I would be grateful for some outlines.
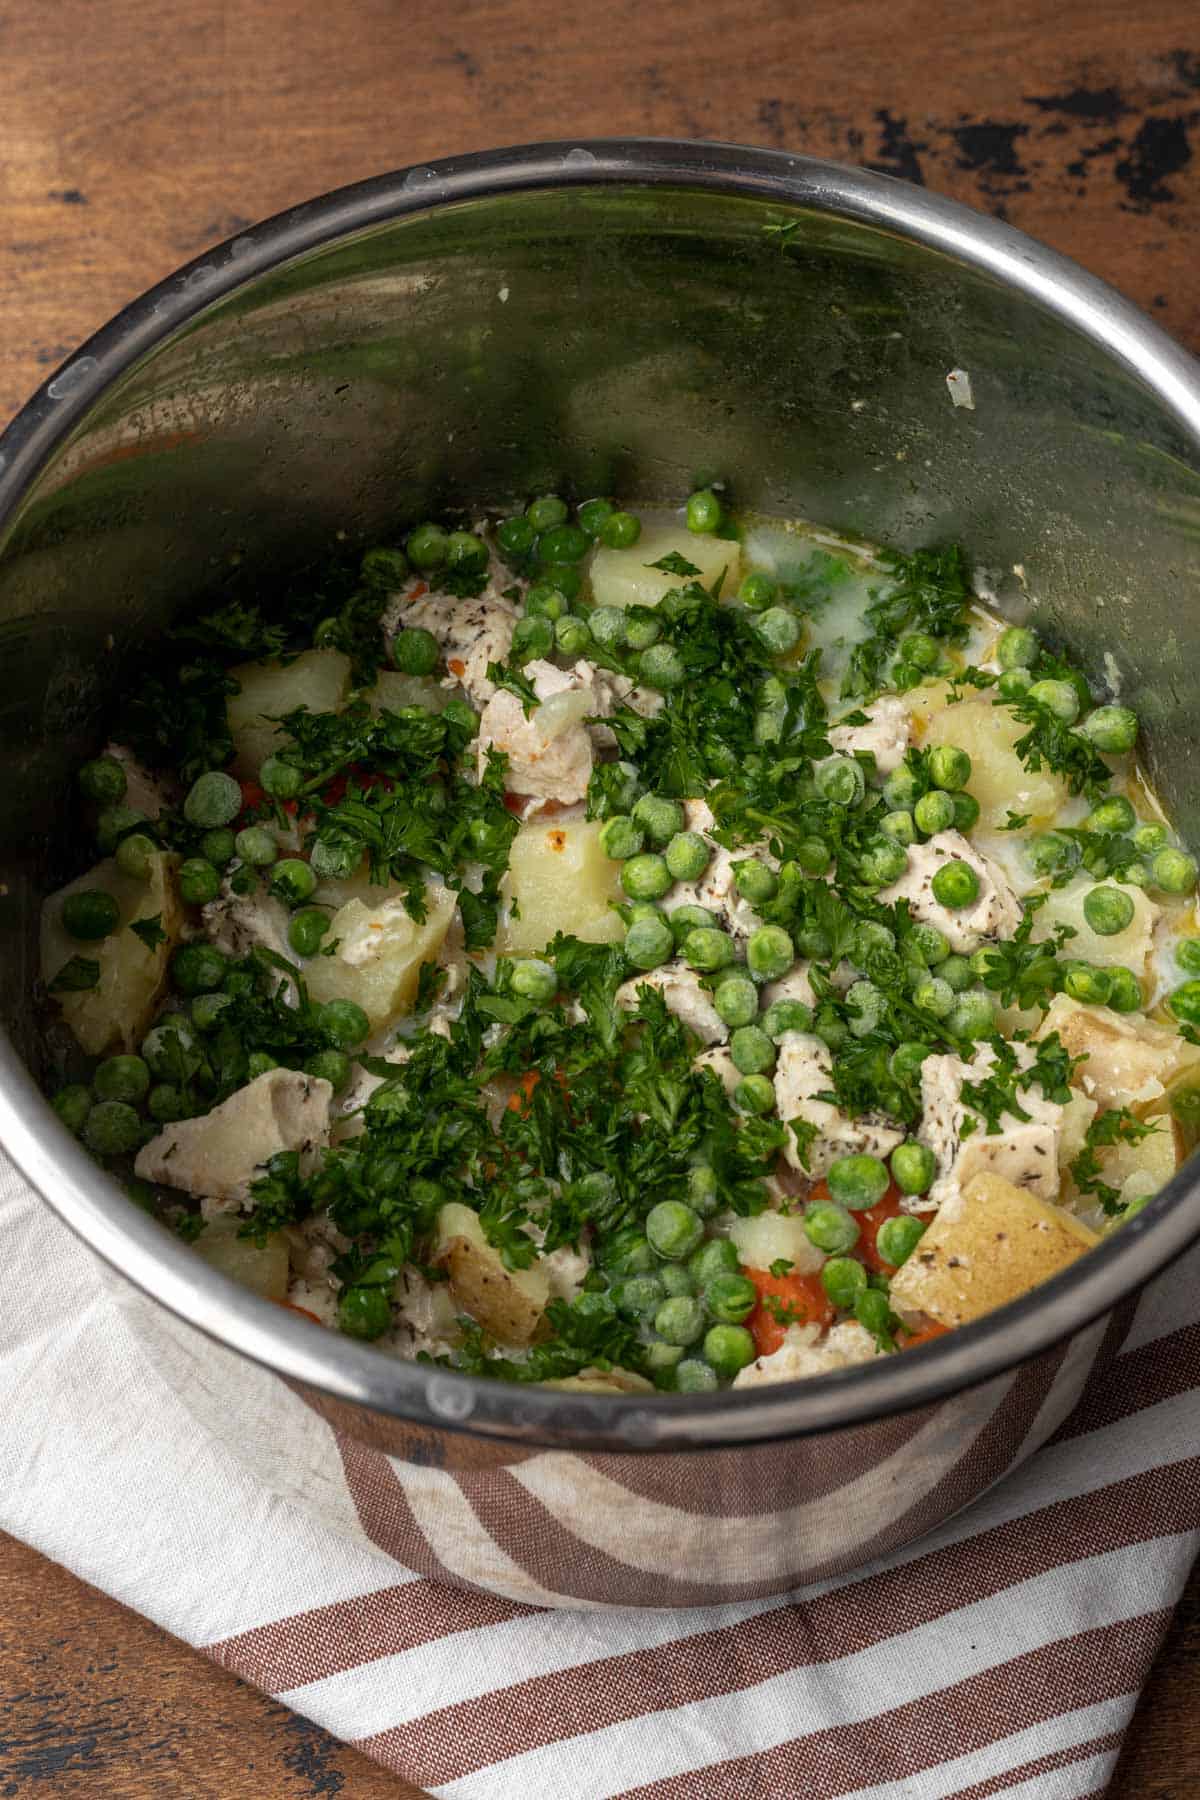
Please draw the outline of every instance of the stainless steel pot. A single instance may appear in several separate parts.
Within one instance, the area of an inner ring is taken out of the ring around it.
[[[227,1431],[239,1385],[281,1376],[278,1465],[348,1483],[364,1529],[406,1565],[553,1604],[675,1606],[770,1592],[864,1563],[947,1518],[1048,1437],[1119,1334],[1131,1295],[1200,1233],[1200,1183],[1189,1168],[1123,1233],[1021,1303],[923,1349],[838,1375],[739,1394],[636,1400],[506,1387],[388,1359],[237,1290],[131,1205],[57,1122],[27,1070],[39,1060],[31,1006],[38,899],[74,856],[66,797],[73,766],[93,745],[112,692],[164,621],[215,593],[256,587],[321,557],[335,532],[366,542],[431,509],[557,487],[659,500],[724,475],[740,503],[907,545],[960,537],[994,580],[1004,610],[1073,645],[1098,677],[1109,651],[1148,728],[1150,770],[1183,828],[1200,837],[1196,688],[1184,676],[1195,649],[1200,529],[1200,368],[1141,314],[1079,269],[1001,224],[888,178],[775,153],[715,145],[617,141],[547,145],[458,159],[365,183],[298,208],[220,247],[130,306],[41,388],[0,443],[0,647],[0,841],[5,1014],[12,1044],[0,1046],[0,1141],[53,1207],[94,1250],[160,1304],[140,1315],[164,1351],[179,1333],[228,1390]],[[967,370],[975,407],[953,406],[946,376]]]

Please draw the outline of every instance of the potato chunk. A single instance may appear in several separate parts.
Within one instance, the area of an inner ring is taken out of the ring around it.
[[[410,676],[394,671],[384,670],[379,673],[372,687],[362,691],[361,697],[375,714],[383,710],[397,711],[405,707],[419,706],[430,712],[443,712],[452,696],[435,678]]]
[[[180,1189],[198,1197],[241,1203],[249,1199],[250,1189],[274,1154],[298,1151],[302,1173],[313,1167],[317,1152],[329,1144],[331,1087],[328,1081],[295,1070],[272,1068],[245,1085],[205,1115],[168,1124],[138,1152],[134,1171],[141,1179]]]
[[[99,982],[93,989],[55,995],[63,1016],[85,1053],[96,1057],[117,1049],[128,1052],[138,1048],[166,988],[169,959],[181,932],[182,913],[174,878],[175,858],[165,852],[152,855],[147,880],[125,876],[109,858],[47,899],[41,915],[40,961],[42,978],[48,985],[73,955],[99,963]],[[110,936],[95,943],[82,943],[66,932],[61,919],[63,900],[77,891],[98,888],[112,895],[120,908],[120,924]],[[152,950],[128,927],[136,921],[158,917],[166,939]]]
[[[935,1217],[913,1253],[892,1278],[891,1295],[895,1305],[924,1313],[950,1328],[967,1323],[1015,1299],[1069,1265],[1100,1240],[1097,1235],[1069,1213],[996,1175],[980,1174],[964,1189],[960,1203],[947,1206]]]
[[[648,567],[673,551],[699,569],[698,579],[709,589],[724,570],[723,596],[737,591],[741,573],[741,550],[737,542],[691,532],[682,526],[652,525],[644,528],[638,542],[629,549],[615,550],[601,545],[594,554],[590,572],[593,597],[598,606],[656,605],[668,591],[681,585],[683,578]]]
[[[609,903],[621,900],[620,863],[609,859],[600,846],[601,822],[577,820],[558,822],[541,818],[522,826],[511,847],[509,868],[501,887],[506,906],[496,946],[504,954],[524,954],[544,948],[560,930],[591,942],[616,942],[624,938],[624,925]],[[509,911],[515,899],[519,917]]]
[[[1200,1050],[1173,1033],[1151,1023],[1140,1014],[1119,1015],[1106,1008],[1086,1005],[1060,994],[1051,1004],[1037,1034],[1041,1038],[1055,1032],[1072,1057],[1085,1057],[1073,1076],[1073,1084],[1104,1108],[1127,1106],[1138,1112],[1153,1111],[1165,1103],[1166,1090],[1200,1063]]]
[[[426,918],[420,922],[413,920],[397,890],[380,887],[364,890],[368,898],[351,897],[334,913],[324,943],[339,945],[334,956],[319,954],[304,963],[302,973],[312,999],[324,1002],[335,999],[353,1000],[363,1008],[374,1033],[409,1012],[416,995],[421,965],[435,959],[455,912],[456,902],[451,890],[426,885]]]
[[[986,830],[1002,827],[1009,811],[1030,815],[1034,829],[1049,824],[1068,796],[1064,782],[1044,768],[1036,772],[1025,767],[1014,746],[1028,728],[1015,720],[1009,707],[993,705],[987,698],[946,707],[932,716],[923,742],[928,746],[947,743],[965,750],[972,758],[972,773],[966,788],[981,807],[980,825]]]
[[[1032,934],[1035,942],[1048,938],[1057,924],[1069,925],[1076,934],[1067,943],[1062,954],[1101,966],[1127,966],[1142,980],[1147,976],[1154,947],[1154,928],[1163,911],[1143,891],[1133,885],[1122,885],[1119,891],[1131,900],[1134,910],[1130,924],[1123,930],[1106,936],[1093,932],[1084,915],[1084,900],[1096,884],[1092,877],[1078,878],[1069,885],[1049,892],[1044,907],[1037,913]]]
[[[241,690],[227,699],[227,716],[236,751],[233,771],[241,779],[255,779],[263,761],[280,742],[273,719],[305,705],[316,714],[338,710],[345,701],[350,681],[350,661],[343,653],[332,650],[311,650],[284,664],[272,661],[242,664],[228,671]]]
[[[488,1243],[477,1214],[461,1203],[449,1203],[439,1211],[432,1261],[447,1270],[453,1295],[459,1308],[469,1314],[497,1343],[521,1347],[531,1342],[541,1322],[551,1291],[549,1279],[540,1266],[508,1271],[499,1252]]]
[[[238,1215],[224,1214],[210,1219],[194,1246],[197,1253],[206,1263],[264,1298],[279,1301],[286,1299],[289,1281],[289,1261],[287,1241],[280,1233],[273,1234],[262,1247],[238,1235],[240,1223]]]

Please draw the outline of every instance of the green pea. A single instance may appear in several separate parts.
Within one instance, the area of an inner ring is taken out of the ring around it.
[[[697,534],[711,534],[717,532],[722,520],[721,502],[710,487],[693,492],[686,503],[686,523],[689,530]]]
[[[361,864],[364,854],[362,843],[340,842],[332,838],[318,838],[313,844],[310,851],[310,864],[313,874],[320,880],[344,880],[352,876]]]
[[[839,1205],[854,1211],[867,1209],[882,1199],[891,1183],[887,1166],[877,1157],[864,1153],[855,1153],[839,1159],[833,1163],[827,1173],[826,1180],[831,1197]]]
[[[514,962],[510,972],[511,990],[519,996],[543,1004],[553,999],[558,990],[558,976],[552,964],[542,959],[528,958]]]
[[[586,621],[576,615],[568,614],[555,621],[555,644],[557,651],[565,657],[574,658],[585,656],[592,646],[592,635]]]
[[[753,622],[755,634],[765,650],[773,656],[783,656],[795,649],[801,638],[801,624],[795,613],[785,607],[776,605],[768,608],[756,616]]]
[[[776,1044],[787,1033],[793,1031],[807,1033],[812,1030],[813,1017],[811,1008],[803,1002],[793,999],[782,999],[772,1003],[762,1017],[762,1028]]]
[[[387,1291],[381,1286],[351,1286],[343,1291],[338,1300],[338,1326],[344,1334],[361,1340],[370,1341],[380,1338],[392,1325],[392,1310]]]
[[[918,1074],[923,1063],[933,1052],[933,1046],[917,1041],[905,1041],[898,1045],[889,1058],[889,1070],[897,1080],[906,1080]]]
[[[846,1002],[851,1015],[849,1022],[850,1033],[857,1037],[867,1037],[880,1026],[884,1010],[884,1001],[881,993],[874,983],[865,980],[852,983],[846,994]]]
[[[751,572],[743,580],[739,589],[738,597],[745,606],[751,610],[760,612],[772,605],[776,598],[778,590],[777,584],[771,576],[763,572]]]
[[[1128,1013],[1141,1010],[1143,1003],[1141,985],[1136,975],[1128,968],[1117,966],[1109,969],[1110,989],[1107,1004],[1110,1009],[1119,1013]]]
[[[954,802],[950,794],[935,789],[922,796],[917,802],[912,816],[918,830],[927,835],[932,835],[951,828],[954,822]]]
[[[775,1067],[776,1051],[773,1041],[761,1028],[754,1024],[748,1024],[734,1030],[730,1040],[730,1053],[735,1067],[742,1075],[754,1075],[767,1073]]]
[[[689,1170],[687,1181],[688,1202],[692,1209],[702,1217],[710,1217],[717,1210],[720,1192],[719,1182],[714,1170],[708,1164],[698,1163]]]
[[[639,605],[632,605],[626,609],[626,639],[630,648],[637,651],[644,651],[657,643],[662,634],[662,620],[653,608]]]
[[[579,527],[592,541],[600,536],[601,530],[606,521],[614,515],[616,509],[612,501],[602,497],[598,497],[580,504],[577,509],[577,519]]]
[[[191,1027],[181,1015],[173,1014],[150,1030],[141,1045],[141,1056],[156,1077],[177,1084],[186,1083],[199,1068],[203,1059]]]
[[[360,567],[361,579],[367,587],[389,591],[397,589],[407,581],[410,572],[408,560],[401,550],[393,547],[378,546],[370,549],[362,556]]]
[[[686,1347],[698,1341],[704,1334],[706,1322],[703,1306],[698,1299],[690,1295],[676,1295],[665,1299],[654,1315],[654,1329],[666,1342]]]
[[[814,1246],[830,1254],[841,1254],[852,1248],[858,1241],[860,1230],[857,1222],[846,1208],[829,1201],[815,1201],[806,1208],[803,1221],[805,1233]]]
[[[628,1227],[610,1237],[602,1246],[599,1256],[601,1266],[617,1274],[640,1274],[656,1272],[659,1265],[646,1237],[638,1227]]]
[[[956,1003],[954,991],[945,980],[937,977],[927,976],[916,985],[912,994],[913,1003],[917,1008],[939,1019],[948,1016]]]
[[[956,792],[951,796],[954,804],[954,828],[964,834],[969,833],[978,821],[981,809],[978,801],[970,794],[963,792]]]
[[[545,495],[532,500],[526,509],[526,516],[535,533],[539,535],[565,523],[568,517],[568,506],[558,495]]]
[[[746,947],[746,958],[751,974],[763,981],[778,979],[790,969],[797,957],[791,936],[781,926],[761,926],[750,934]]]
[[[758,1303],[758,1293],[752,1281],[734,1269],[726,1269],[708,1277],[703,1288],[703,1300],[711,1317],[724,1325],[739,1325],[754,1311]]]
[[[666,1296],[662,1282],[653,1275],[644,1274],[630,1276],[619,1282],[611,1290],[614,1303],[619,1313],[630,1319],[638,1319],[655,1312]]]
[[[61,920],[64,929],[76,940],[88,942],[98,941],[112,934],[120,924],[120,910],[116,899],[107,891],[96,888],[78,890],[68,895],[62,903]]]
[[[625,955],[635,968],[649,970],[660,966],[672,958],[675,950],[674,936],[670,926],[661,914],[637,918],[630,925],[624,943]]]
[[[1200,937],[1186,937],[1177,940],[1174,946],[1174,957],[1179,968],[1189,975],[1200,975]]]
[[[997,644],[997,660],[1003,670],[1032,667],[1036,662],[1040,653],[1040,646],[1036,633],[1027,627],[1010,627],[1001,634]]]
[[[696,926],[689,930],[684,937],[680,946],[683,957],[692,968],[709,973],[715,973],[731,964],[735,958],[735,947],[728,935],[716,928]]]
[[[130,1155],[142,1142],[142,1124],[138,1114],[129,1104],[116,1100],[104,1100],[92,1108],[83,1124],[83,1138],[89,1149],[102,1158]]]
[[[772,1083],[766,1074],[757,1073],[745,1076],[735,1086],[732,1096],[734,1106],[739,1111],[749,1115],[762,1116],[774,1110],[776,1102]]]
[[[822,1285],[829,1300],[839,1311],[852,1311],[860,1294],[865,1291],[867,1283],[866,1270],[860,1262],[850,1257],[838,1256],[829,1258],[823,1266],[821,1272]]]
[[[167,1124],[179,1121],[192,1115],[193,1110],[183,1089],[173,1084],[160,1083],[151,1088],[146,1100],[146,1108],[149,1115],[157,1124]]]
[[[102,809],[97,818],[96,833],[98,844],[105,854],[113,854],[126,835],[147,826],[151,823],[144,812],[122,805],[114,805]]]
[[[657,1203],[648,1213],[645,1222],[645,1236],[657,1255],[667,1260],[678,1261],[687,1258],[698,1245],[703,1235],[703,1224],[698,1214],[690,1207],[681,1202],[668,1200]]]
[[[561,597],[565,609],[581,595],[583,583],[582,572],[578,566],[569,564],[551,564],[547,563],[542,565],[542,573],[545,579]]]
[[[912,948],[927,966],[933,967],[945,961],[950,953],[950,945],[944,934],[935,927],[924,923],[917,923],[913,927],[908,941]]]
[[[1136,814],[1130,801],[1124,795],[1111,795],[1095,807],[1086,822],[1088,829],[1098,832],[1122,834],[1132,831],[1136,823]]]
[[[370,1033],[370,1023],[366,1012],[356,1003],[347,999],[333,999],[319,1007],[318,1022],[321,1033],[328,1045],[336,1050],[349,1050],[361,1044]]]
[[[926,671],[936,668],[941,659],[940,647],[935,639],[926,633],[913,633],[902,639],[899,646],[900,655],[906,663],[919,670]]]
[[[614,814],[605,821],[598,835],[599,847],[610,860],[625,861],[639,855],[644,848],[645,838],[644,832],[636,825],[631,817],[621,814]]]
[[[939,744],[930,751],[929,760],[930,775],[937,789],[951,792],[960,790],[966,786],[972,771],[972,762],[969,754],[960,748],[951,745]]]
[[[88,1087],[80,1083],[66,1085],[54,1095],[51,1104],[60,1119],[69,1130],[78,1135],[82,1130],[93,1105],[93,1097]]]
[[[938,903],[951,910],[958,910],[974,903],[978,897],[980,889],[979,877],[972,867],[959,859],[951,859],[940,867],[933,876],[930,884],[933,897]]]
[[[713,994],[713,1005],[723,1023],[732,1028],[747,1027],[758,1017],[758,993],[752,981],[740,974],[729,974],[718,983]]]
[[[689,1269],[679,1262],[667,1262],[660,1265],[658,1272],[658,1278],[665,1295],[669,1297],[684,1295],[690,1296],[695,1294],[697,1284]]]
[[[431,522],[422,522],[407,535],[405,546],[408,559],[415,569],[426,572],[439,568],[445,563],[447,551],[447,534],[440,526]]]
[[[200,842],[200,852],[204,859],[219,867],[223,867],[231,861],[236,852],[236,843],[235,834],[227,827],[219,827],[205,833]]]
[[[567,600],[559,589],[547,583],[539,583],[530,587],[525,595],[524,608],[526,616],[548,620],[555,626],[554,636],[557,641],[557,625],[567,613]]]
[[[180,866],[178,872],[178,886],[181,897],[187,904],[204,905],[215,899],[220,891],[221,878],[218,870],[204,858],[197,857],[186,859]]]
[[[836,805],[847,808],[858,805],[865,795],[866,782],[862,764],[852,757],[834,757],[820,764],[815,771],[816,788],[821,797]]]
[[[859,878],[876,892],[900,878],[906,871],[908,864],[907,852],[903,846],[890,839],[880,836],[864,851],[859,864]]]
[[[881,822],[880,829],[895,841],[907,847],[916,842],[917,828],[913,813],[906,810],[888,812]]]
[[[708,866],[712,855],[711,848],[701,834],[693,831],[680,831],[669,840],[663,853],[667,867],[674,880],[688,882],[698,880]]]
[[[1103,936],[1115,935],[1127,929],[1134,917],[1134,902],[1127,893],[1116,887],[1105,885],[1095,887],[1088,892],[1083,901],[1083,912],[1086,923],[1097,934]]]
[[[926,1225],[913,1215],[901,1214],[885,1220],[877,1234],[876,1245],[880,1258],[895,1268],[902,1266],[912,1254],[926,1229]]]
[[[1126,707],[1115,705],[1106,705],[1097,708],[1086,716],[1080,729],[1100,751],[1112,754],[1123,754],[1132,750],[1137,740],[1139,723],[1136,713]]]
[[[960,995],[946,1021],[946,1028],[953,1036],[973,1041],[990,1034],[994,1029],[994,1002],[987,994],[979,991],[970,991]]]
[[[228,967],[226,957],[210,946],[194,942],[175,951],[171,967],[171,979],[178,993],[188,996],[220,988]]]
[[[753,905],[761,905],[771,900],[778,891],[779,883],[778,876],[762,862],[756,859],[747,859],[733,865],[734,881],[739,895]]]
[[[1195,890],[1197,878],[1197,864],[1192,856],[1174,848],[1165,847],[1155,853],[1150,865],[1150,878],[1154,885],[1167,894],[1176,895],[1188,895]]]
[[[1015,703],[1023,699],[1033,685],[1034,678],[1028,669],[1022,667],[1006,671],[1001,675],[997,684],[997,691],[1002,699],[1011,703]]]
[[[638,542],[641,534],[641,522],[638,517],[627,512],[618,511],[613,513],[603,522],[600,532],[600,539],[603,545],[609,548],[618,550],[630,548]]]
[[[235,841],[236,854],[245,863],[258,867],[266,867],[274,863],[278,854],[278,845],[273,835],[265,828],[254,826],[243,829],[237,835]]]
[[[1200,978],[1194,978],[1178,986],[1169,997],[1167,1004],[1170,1011],[1180,1022],[1195,1026],[1200,1023]]]
[[[93,1076],[93,1089],[100,1100],[121,1101],[135,1105],[145,1098],[150,1086],[150,1071],[145,1061],[137,1055],[118,1055],[109,1058],[99,1064]]]
[[[670,1385],[677,1393],[706,1393],[716,1391],[720,1385],[717,1371],[706,1362],[694,1357],[688,1357],[678,1362]]]
[[[145,880],[149,875],[153,858],[159,849],[153,839],[142,833],[133,833],[118,844],[115,853],[115,858],[118,868],[132,879]]]
[[[87,799],[101,806],[113,806],[123,800],[127,791],[127,776],[124,768],[117,758],[106,755],[82,764],[77,777],[81,790]]]
[[[197,778],[185,798],[183,809],[185,817],[190,824],[205,829],[228,825],[242,809],[243,802],[240,784],[232,777],[220,771],[208,771]]]
[[[486,544],[472,532],[465,530],[455,530],[449,534],[446,540],[445,565],[448,569],[479,573],[486,569],[488,562],[488,552]]]
[[[200,994],[193,999],[189,1008],[190,1016],[197,1030],[204,1033],[214,1028],[219,1021],[221,1013],[233,1003],[234,996],[226,992],[213,991]]]
[[[1063,976],[1063,990],[1072,999],[1089,1004],[1106,1005],[1111,993],[1112,979],[1108,969],[1094,966],[1082,961],[1071,961],[1066,964]]]
[[[302,789],[304,781],[303,772],[293,764],[276,755],[271,755],[264,760],[259,773],[259,781],[265,792],[276,800],[285,801],[296,798]]]
[[[547,657],[554,646],[554,624],[549,618],[527,615],[517,620],[513,633],[511,653],[514,661],[521,665],[531,660]]]
[[[673,909],[667,917],[678,945],[692,929],[711,929],[716,927],[716,917],[714,913],[696,904],[684,904]]]
[[[1028,840],[1025,846],[1025,853],[1033,871],[1040,876],[1051,876],[1068,872],[1078,865],[1081,853],[1076,842],[1056,832],[1050,831]]]
[[[890,928],[875,920],[862,920],[854,928],[849,952],[851,961],[860,969],[867,969],[872,957],[880,953],[890,953],[896,949],[896,935]]]
[[[538,538],[537,553],[540,562],[552,564],[574,564],[579,562],[591,548],[591,537],[578,525],[562,524],[543,532]]]
[[[591,632],[597,644],[608,650],[618,649],[626,643],[626,627],[625,612],[621,607],[601,607],[594,608],[589,617]]]
[[[348,1085],[351,1074],[351,1063],[349,1057],[341,1050],[330,1048],[316,1053],[305,1062],[303,1071],[314,1078],[323,1079],[329,1082],[335,1093],[342,1091]]]
[[[274,865],[269,885],[269,891],[290,906],[295,906],[310,898],[317,886],[316,876],[308,863],[299,859],[287,858]]]
[[[321,940],[329,929],[330,917],[328,912],[318,907],[304,907],[293,913],[288,924],[288,941],[291,948],[301,957],[309,958],[317,954],[321,946]]]
[[[1166,844],[1167,836],[1166,829],[1161,824],[1149,823],[1138,826],[1132,833],[1132,841],[1135,849],[1142,855],[1152,855]]]
[[[922,792],[917,776],[905,762],[887,776],[882,789],[884,799],[889,808],[911,812]]]
[[[1141,888],[1148,887],[1150,878],[1148,869],[1143,863],[1131,863],[1122,872],[1119,877],[1123,883]]]
[[[642,653],[638,663],[638,678],[645,685],[659,692],[670,692],[682,686],[686,679],[686,669],[680,654],[671,644],[662,643],[651,646]]]
[[[1078,718],[1081,708],[1080,696],[1074,684],[1065,680],[1047,679],[1034,682],[1027,695],[1028,700],[1046,708],[1067,725],[1073,724]]]
[[[633,855],[622,862],[620,879],[623,890],[631,899],[654,900],[662,898],[673,885],[671,874],[665,860],[661,855],[650,853]]]
[[[643,829],[650,843],[661,846],[684,831],[685,819],[683,806],[677,801],[663,798],[648,792],[638,800],[634,807],[632,816],[635,823]]]
[[[424,628],[406,627],[396,633],[391,643],[391,659],[394,667],[402,673],[412,677],[429,677],[437,669],[441,653],[439,642],[432,632]]]
[[[661,1340],[654,1340],[644,1346],[643,1354],[646,1366],[657,1387],[664,1390],[674,1391],[676,1383],[676,1370],[684,1358],[684,1347],[669,1344]]]
[[[527,556],[532,549],[536,535],[533,525],[524,515],[517,515],[505,519],[496,527],[496,539],[500,548],[507,556],[517,559]]]
[[[868,1285],[860,1294],[855,1303],[855,1318],[864,1328],[878,1338],[889,1336],[892,1328],[892,1315],[887,1293]]]
[[[720,1379],[731,1379],[756,1358],[756,1350],[751,1333],[739,1324],[720,1322],[712,1326],[705,1334],[702,1347],[705,1360]]]
[[[702,1242],[689,1259],[688,1268],[697,1286],[701,1287],[719,1276],[736,1273],[739,1267],[738,1249],[728,1237],[713,1237]]]

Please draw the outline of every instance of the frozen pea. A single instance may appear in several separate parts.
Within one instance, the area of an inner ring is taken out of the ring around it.
[[[754,1075],[768,1072],[775,1067],[776,1055],[775,1045],[769,1035],[755,1024],[747,1024],[734,1030],[730,1040],[730,1054],[736,1068],[742,1075]]]
[[[918,830],[927,835],[933,835],[951,828],[954,822],[954,801],[950,794],[939,790],[932,790],[918,799],[913,812],[913,818]]]
[[[197,778],[186,796],[183,809],[185,817],[190,824],[205,829],[228,825],[242,809],[243,802],[240,785],[234,778],[220,771],[208,771]]]
[[[762,1028],[776,1044],[789,1031],[809,1033],[813,1026],[812,1008],[797,999],[782,999],[770,1004],[762,1019]]]
[[[1055,679],[1036,681],[1028,691],[1027,699],[1046,708],[1065,724],[1070,725],[1077,721],[1081,708],[1080,695],[1072,682]]]
[[[972,763],[969,754],[956,746],[939,744],[930,751],[929,760],[930,775],[937,789],[952,792],[964,788],[972,773]]]
[[[758,992],[751,980],[741,974],[729,974],[718,983],[713,994],[713,1005],[723,1023],[732,1028],[748,1026],[757,1018],[759,1003]]]
[[[674,936],[665,918],[660,915],[640,917],[632,922],[626,935],[624,947],[627,958],[639,970],[648,970],[658,967],[672,958],[675,948]]]
[[[738,1110],[751,1115],[764,1115],[775,1109],[775,1096],[773,1085],[767,1074],[757,1073],[742,1077],[733,1091],[733,1103]]]
[[[1114,935],[1126,930],[1133,920],[1135,909],[1133,899],[1119,888],[1109,885],[1101,885],[1090,890],[1083,900],[1083,912],[1086,924],[1100,936]]]
[[[1090,712],[1081,724],[1080,729],[1100,751],[1111,754],[1122,754],[1133,750],[1138,734],[1138,717],[1130,708],[1116,705],[1104,705]]]
[[[778,890],[778,876],[759,859],[746,859],[733,865],[734,881],[739,895],[753,905],[761,905],[771,900]]]
[[[682,955],[691,967],[709,973],[715,972],[733,963],[736,953],[734,944],[727,934],[715,928],[697,926],[688,931],[681,944]]]
[[[693,881],[699,879],[709,865],[712,852],[707,842],[700,833],[693,831],[678,831],[667,843],[663,854],[666,866],[675,881]]]
[[[644,848],[644,834],[631,817],[617,813],[606,820],[599,834],[599,845],[606,856],[613,860],[625,861],[638,855]]]
[[[762,926],[752,933],[746,947],[747,964],[752,974],[763,981],[777,979],[789,970],[795,960],[795,951],[791,936],[780,926]]]

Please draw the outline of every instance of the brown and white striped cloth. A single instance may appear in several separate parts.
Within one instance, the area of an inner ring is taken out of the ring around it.
[[[432,1794],[466,1800],[612,1799],[664,1800],[835,1800],[1075,1800],[1104,1791],[1139,1691],[1195,1554],[1200,1523],[1200,1253],[1184,1259],[1141,1298],[1121,1350],[1048,1443],[968,1512],[883,1563],[776,1598],[687,1611],[564,1611],[444,1586],[399,1566],[364,1531],[350,1483],[329,1453],[329,1426],[276,1380],[188,1331],[163,1329],[163,1315],[106,1272],[0,1161],[0,1230],[7,1270],[0,1332],[0,1525]],[[303,1481],[273,1453],[281,1426],[313,1452]]]

